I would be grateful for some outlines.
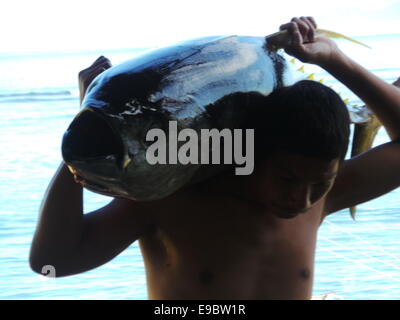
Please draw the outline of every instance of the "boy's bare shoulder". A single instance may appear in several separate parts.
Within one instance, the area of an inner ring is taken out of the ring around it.
[[[123,238],[125,233],[126,237],[131,237],[138,238],[146,234],[147,230],[151,229],[154,224],[157,224],[159,211],[157,202],[141,202],[120,198],[114,198],[109,204],[85,215],[85,226],[95,234],[113,233],[118,232]]]

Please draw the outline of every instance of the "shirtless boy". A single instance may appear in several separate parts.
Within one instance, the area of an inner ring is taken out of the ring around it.
[[[82,187],[76,183],[65,165],[61,165],[50,184],[41,207],[40,217],[31,248],[30,263],[33,270],[40,273],[43,265],[54,265],[57,276],[73,275],[95,268],[111,260],[138,239],[145,263],[149,299],[310,299],[312,291],[314,258],[318,228],[326,216],[339,210],[365,202],[391,191],[400,186],[400,90],[376,77],[345,55],[332,40],[313,36],[317,25],[311,17],[294,18],[280,28],[289,30],[292,42],[284,50],[302,61],[319,65],[348,87],[365,102],[381,121],[392,140],[350,160],[343,161],[348,142],[348,119],[342,103],[329,89],[319,84],[298,86],[288,92],[288,103],[298,96],[296,104],[299,115],[309,113],[304,119],[292,123],[302,123],[303,128],[289,136],[283,132],[278,144],[265,146],[265,156],[259,155],[253,174],[249,176],[220,175],[206,182],[185,188],[161,201],[139,202],[115,198],[106,206],[88,214],[83,214]],[[108,59],[100,58],[90,67],[80,73],[82,96],[93,77],[110,66]],[[306,121],[311,113],[316,116],[315,121]],[[321,105],[314,101],[325,101],[331,106]]]

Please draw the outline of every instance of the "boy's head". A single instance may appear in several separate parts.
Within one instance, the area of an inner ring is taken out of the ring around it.
[[[324,160],[338,159],[343,160],[346,154],[349,140],[350,126],[350,121],[347,109],[339,95],[331,89],[315,81],[303,80],[289,87],[280,88],[267,97],[253,96],[257,111],[257,117],[252,120],[255,130],[255,145],[256,159],[265,158],[278,151],[284,151]]]
[[[255,174],[259,195],[279,216],[289,218],[300,212],[305,211],[327,194],[334,182],[339,165],[343,161],[346,154],[349,141],[350,121],[347,109],[341,98],[331,89],[317,82],[304,80],[297,83],[292,86],[279,89],[267,97],[256,95],[251,96],[251,106],[256,110],[247,128],[254,127],[255,131]]]

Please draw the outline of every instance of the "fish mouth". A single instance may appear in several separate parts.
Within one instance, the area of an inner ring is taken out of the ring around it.
[[[79,161],[89,161],[93,159],[96,160],[113,156],[117,159],[122,160],[123,154],[123,143],[115,129],[102,113],[95,111],[90,108],[85,108],[73,120],[63,138],[62,149],[63,156],[66,162]]]
[[[109,193],[111,191],[110,190],[99,184],[98,184],[91,182],[87,182],[89,181],[85,178],[84,178],[82,174],[78,173],[77,172],[73,167],[69,167],[70,172],[74,175],[75,182],[76,182],[87,188],[97,192]]]
[[[115,180],[117,171],[122,168],[124,155],[124,146],[121,138],[116,129],[103,113],[88,107],[80,112],[71,123],[64,135],[62,143],[62,155],[64,160],[70,167],[74,167],[83,173],[88,172],[92,176],[98,176],[104,179]]]

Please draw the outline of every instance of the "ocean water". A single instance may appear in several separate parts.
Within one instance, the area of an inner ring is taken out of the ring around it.
[[[89,65],[100,55],[106,55],[115,65],[140,53],[139,49],[115,51],[56,53],[17,54],[0,55],[0,268],[0,299],[147,299],[146,280],[143,262],[136,242],[112,261],[98,268],[79,275],[56,279],[39,276],[31,271],[28,263],[29,249],[37,221],[39,207],[48,184],[61,160],[60,144],[63,133],[79,109],[77,78],[78,72]],[[356,221],[351,220],[348,209],[335,213],[324,222],[319,231],[316,258],[314,296],[330,293],[333,299],[400,299],[400,188],[379,198],[359,206]],[[397,60],[400,55],[400,34],[357,38],[374,48],[370,50],[342,41],[337,41],[343,50],[371,71],[388,82],[392,82],[400,76],[400,67]],[[362,104],[355,96],[334,79],[317,67],[305,65],[306,73],[314,73],[317,79],[323,79],[354,104]],[[88,212],[107,204],[110,198],[85,191],[84,209]],[[383,128],[375,141],[375,145],[389,141]]]

